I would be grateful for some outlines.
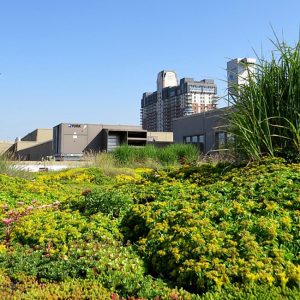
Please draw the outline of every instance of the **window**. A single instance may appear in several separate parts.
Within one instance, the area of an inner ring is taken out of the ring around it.
[[[199,148],[200,152],[204,152],[205,140],[205,136],[203,135],[196,135],[192,136],[187,136],[183,138],[184,143],[191,143],[195,145]]]
[[[193,136],[191,137],[192,139],[192,143],[198,143],[198,136]]]
[[[199,135],[199,143],[203,143],[204,145],[204,135]]]
[[[227,141],[227,133],[225,132],[216,132],[215,137],[216,150],[217,149],[222,149],[226,147]]]

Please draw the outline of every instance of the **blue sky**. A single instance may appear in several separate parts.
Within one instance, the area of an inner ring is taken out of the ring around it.
[[[269,39],[274,37],[271,27],[290,44],[294,45],[299,40],[300,20],[300,0],[275,1],[265,0],[244,1],[240,0],[217,1],[123,0],[108,1],[94,0],[0,0],[0,100],[1,106],[0,129],[0,140],[9,140],[23,136],[36,128],[51,128],[61,122],[97,123],[110,124],[139,124],[140,100],[143,92],[156,90],[156,74],[163,69],[175,70],[179,78],[190,77],[199,80],[206,78],[213,78],[218,85],[220,95],[225,94],[226,60],[237,57],[254,57],[253,49],[267,57],[273,46]]]

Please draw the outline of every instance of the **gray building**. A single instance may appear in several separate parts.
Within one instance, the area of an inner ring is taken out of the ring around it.
[[[173,132],[148,132],[139,126],[129,125],[112,125],[92,124],[62,123],[50,129],[37,129],[29,133],[22,138],[16,139],[15,143],[0,142],[0,150],[6,154],[11,156],[17,159],[37,161],[45,159],[50,159],[53,157],[57,160],[78,160],[87,152],[108,152],[123,144],[131,146],[144,146],[147,144],[153,144],[158,147],[162,147],[167,145],[173,143]]]
[[[55,159],[59,160],[78,159],[83,156],[84,153],[93,151],[97,152],[102,151],[106,151],[108,152],[113,150],[117,147],[122,144],[138,146],[144,146],[147,142],[147,131],[142,129],[140,126],[122,125],[83,124],[70,123],[61,123],[53,128],[53,155]]]
[[[220,149],[226,146],[228,136],[227,135],[226,128],[228,124],[227,114],[231,108],[222,108],[213,110],[179,118],[174,119],[173,125],[174,143],[190,143],[194,144],[198,146],[201,152],[205,154],[211,151]]]
[[[4,154],[14,143],[11,141],[1,141],[0,139],[0,155]]]
[[[217,96],[217,87],[213,80],[209,79],[204,79],[200,81],[196,81],[192,78],[182,78],[179,83],[175,71],[162,71],[158,73],[157,80],[157,91],[150,93],[144,93],[141,102],[141,123],[143,128],[149,131],[168,132],[173,131],[173,119],[180,117],[211,110],[216,108]]]
[[[17,138],[14,144],[10,148],[6,150],[6,154],[14,157],[21,160],[40,160],[47,157],[52,155],[52,139],[53,129],[44,129],[38,128],[21,138]]]

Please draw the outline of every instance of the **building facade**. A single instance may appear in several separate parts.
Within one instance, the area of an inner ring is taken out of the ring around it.
[[[37,129],[29,133],[22,138],[17,138],[15,143],[0,142],[0,155],[3,152],[13,158],[24,160],[38,161],[43,160],[48,160],[53,158],[56,160],[77,160],[82,158],[84,153],[93,152],[108,152],[112,151],[121,145],[137,146],[140,147],[150,143],[158,147],[163,147],[173,143],[173,132],[148,132],[140,126],[132,125],[114,125],[92,124],[66,123],[62,123],[50,129]]]
[[[197,146],[201,152],[205,154],[220,150],[226,148],[229,136],[227,132],[228,120],[228,114],[232,108],[222,108],[178,118],[174,120],[174,143],[180,143],[193,144]]]
[[[9,155],[21,160],[41,160],[41,159],[52,155],[52,139],[53,129],[46,129],[38,128],[21,138],[21,139],[17,138],[15,142],[6,152]]]
[[[217,87],[213,80],[209,79],[204,79],[200,81],[196,81],[192,78],[182,78],[178,83],[177,74],[173,71],[162,71],[158,73],[157,80],[157,90],[152,93],[144,93],[141,102],[141,122],[143,129],[150,131],[163,132],[169,132],[173,131],[173,119],[180,117],[211,110],[216,108],[217,96]]]
[[[249,80],[249,76],[255,72],[255,67],[256,59],[254,58],[236,58],[227,62],[227,74],[228,92],[228,96],[231,97],[237,96],[238,92],[237,91],[240,86],[247,84],[248,80]]]
[[[123,144],[134,146],[145,146],[147,142],[147,131],[143,130],[141,126],[127,125],[114,125],[92,124],[62,123],[53,128],[53,155],[56,160],[69,160],[80,159],[84,153],[93,151],[96,152],[108,152],[113,150],[120,145]]]
[[[14,143],[11,141],[0,141],[0,155],[1,155],[7,151]]]

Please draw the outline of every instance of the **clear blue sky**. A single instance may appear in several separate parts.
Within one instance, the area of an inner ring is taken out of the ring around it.
[[[61,122],[97,123],[110,124],[139,124],[140,100],[143,92],[155,90],[157,73],[164,69],[175,70],[179,78],[186,77],[193,77],[198,80],[209,77],[217,81],[220,96],[225,93],[226,63],[229,58],[254,56],[253,49],[266,56],[273,47],[268,38],[273,38],[271,24],[279,36],[283,36],[293,46],[299,38],[300,20],[300,4],[299,0],[208,1],[192,0],[188,1],[166,0],[117,0],[113,1],[91,0],[0,0],[0,101],[1,105],[0,130],[0,141],[21,137],[36,128],[51,128]]]

